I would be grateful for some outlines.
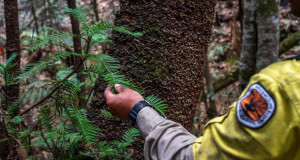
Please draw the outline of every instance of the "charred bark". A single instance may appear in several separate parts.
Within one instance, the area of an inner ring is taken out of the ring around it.
[[[6,22],[6,57],[8,58],[14,53],[20,53],[20,43],[19,32],[18,9],[18,5],[17,0],[4,0],[5,24]],[[16,159],[18,158],[17,151],[18,144],[10,137],[7,131],[5,124],[5,123],[1,118],[0,123],[0,151],[1,159]],[[4,91],[7,96],[3,103],[2,104],[2,109],[6,110],[8,107],[10,105],[19,98],[19,84],[13,84],[15,85],[4,86]],[[18,71],[20,68],[20,55],[17,56],[17,57],[12,63],[16,64],[15,65],[9,72],[10,75],[16,75]],[[16,110],[15,114],[17,114],[18,110]]]
[[[291,13],[292,13],[297,16],[300,17],[300,1],[298,0],[289,0],[289,1],[291,5]]]
[[[140,0],[142,1],[128,0],[129,1],[120,0],[121,6],[120,10],[116,15],[115,25],[126,25],[132,31],[136,31],[143,32],[143,36],[135,38],[131,36],[119,33],[113,32],[112,37],[114,43],[111,47],[108,53],[119,59],[122,68],[122,72],[140,88],[145,91],[145,95],[156,94],[166,102],[168,106],[168,110],[166,114],[168,118],[180,123],[189,130],[191,129],[196,105],[200,95],[202,86],[206,59],[207,45],[210,40],[211,29],[214,12],[215,1],[196,1],[192,0],[176,1],[172,0],[152,1]],[[94,113],[90,117],[102,130],[106,136],[106,140],[110,141],[116,138],[120,138],[128,125],[127,122],[123,122],[118,120],[108,121],[100,117],[99,112],[99,108],[103,108],[103,90],[95,94],[96,100],[90,112]],[[142,154],[143,145],[140,142],[133,145],[135,157],[132,159],[143,159]]]
[[[17,149],[18,145],[9,135],[6,128],[5,124],[1,119],[0,121],[0,154],[0,159],[7,160],[14,160],[18,159]]]
[[[6,30],[6,52],[7,50],[6,57],[8,58],[14,53],[20,53],[20,44],[19,31],[18,10],[17,0],[5,0],[4,3],[5,16]],[[5,104],[3,109],[6,110],[8,106],[18,99],[19,95],[19,86],[20,85],[16,84],[14,85],[7,86],[6,85],[5,90],[7,97]],[[15,65],[8,73],[15,76],[20,68],[20,55],[18,55],[18,56],[13,62]]]

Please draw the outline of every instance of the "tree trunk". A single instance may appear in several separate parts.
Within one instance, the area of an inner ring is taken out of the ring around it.
[[[99,20],[99,16],[98,13],[99,15],[98,8],[97,0],[92,0],[91,4],[93,5],[93,9],[95,16],[96,22],[99,22],[100,18]]]
[[[8,58],[14,53],[19,53],[18,57],[12,62],[16,65],[9,71],[9,74],[16,75],[18,71],[20,68],[20,45],[19,30],[18,11],[18,7],[17,0],[5,0],[4,3],[5,16],[6,30],[6,48],[7,52],[6,54],[6,58]],[[9,86],[5,87],[5,91],[8,97],[6,100],[6,104],[2,106],[5,111],[6,110],[8,106],[18,99],[19,95],[19,84]]]
[[[72,29],[72,33],[79,36],[81,35],[80,30],[79,21],[77,19],[70,15]],[[82,53],[81,40],[79,37],[73,37],[73,40],[74,52],[77,53],[81,54]],[[69,63],[68,65],[72,66],[71,65],[75,66],[75,65],[80,63],[80,59],[78,57],[72,56],[71,57],[67,63]],[[76,7],[76,0],[67,0],[68,2],[68,7],[72,9],[75,9]]]
[[[243,83],[248,82],[251,76],[267,66],[272,63],[276,62],[278,58],[279,30],[279,0],[267,0],[269,1],[261,0],[244,0],[245,9],[244,13],[243,24],[243,31],[242,52],[240,62],[240,84],[245,84]]]
[[[79,36],[81,35],[80,30],[80,25],[78,20],[77,19],[70,15],[72,29],[72,33],[75,35]],[[80,54],[82,53],[81,39],[78,37],[73,37],[73,40],[74,52]],[[67,58],[67,65],[70,66],[74,66],[74,67],[80,63],[81,61],[80,57],[72,56],[69,58]],[[68,7],[72,9],[75,9],[76,7],[76,0],[67,0],[68,2]],[[80,82],[84,82],[85,80],[85,79],[84,75],[78,74],[78,76],[77,77]],[[84,86],[81,87],[82,91],[84,90]],[[83,68],[82,66],[81,69]]]
[[[33,0],[30,1],[31,7],[31,9],[34,20],[34,24],[37,35],[39,35],[39,28],[38,23],[38,19],[36,15],[34,4]]]
[[[192,0],[176,1],[172,0],[150,1],[143,0],[139,1],[129,0],[120,0],[121,6],[120,10],[116,15],[115,24],[128,26],[131,31],[136,31],[143,32],[143,36],[137,38],[119,33],[113,32],[112,37],[114,43],[111,47],[109,53],[120,60],[123,73],[139,87],[145,91],[145,95],[156,94],[166,102],[168,106],[168,110],[166,116],[170,119],[180,123],[190,131],[197,104],[203,83],[203,75],[205,66],[207,47],[210,37],[212,22],[214,14],[215,1],[198,1]],[[120,138],[128,122],[116,121],[108,121],[98,117],[97,108],[103,108],[103,92],[94,94],[97,100],[91,110],[94,113],[90,117],[99,127],[107,137],[106,141],[115,138]],[[135,144],[132,146],[137,150],[133,153],[140,153],[132,159],[142,159],[142,151],[143,147],[141,143],[139,145]]]
[[[209,69],[209,64],[207,60],[205,70],[205,80],[207,91],[207,92],[206,96],[205,101],[209,101],[208,102],[205,106],[206,111],[208,119],[211,119],[219,115],[218,114],[218,113],[215,102],[215,94],[214,90],[213,81],[211,79],[211,75]]]
[[[298,0],[289,0],[289,1],[291,5],[291,13],[292,13],[297,16],[300,17],[300,1]]]
[[[0,121],[0,155],[0,159],[3,160],[14,160],[18,159],[17,148],[18,146],[15,140],[12,139],[9,135],[6,128],[5,124],[1,119]]]
[[[20,53],[20,45],[19,31],[18,10],[18,5],[17,0],[4,0],[5,24],[6,22],[6,57],[8,58],[14,53]],[[12,139],[8,134],[4,121],[1,118],[0,123],[0,158],[3,159],[17,159],[17,152],[16,150],[18,146],[15,140]],[[8,86],[4,86],[5,94],[6,92],[7,97],[5,100],[4,104],[2,104],[2,109],[6,110],[13,102],[19,98],[19,84],[15,84]],[[20,68],[20,54],[19,54],[15,60],[13,62],[15,65],[9,72],[10,75],[16,75],[18,71]],[[14,113],[17,114],[18,110]],[[1,141],[4,140],[7,139],[6,141]]]

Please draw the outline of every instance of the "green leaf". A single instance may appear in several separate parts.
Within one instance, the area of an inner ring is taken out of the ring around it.
[[[1,144],[2,143],[5,142],[9,140],[9,138],[2,138],[4,139],[0,139]]]
[[[122,141],[128,143],[126,144],[130,144],[136,140],[139,135],[139,130],[135,128],[131,128],[125,132],[122,138]]]
[[[81,135],[82,135],[84,142],[88,144],[96,144],[96,138],[98,135],[100,131],[97,127],[96,127],[87,119],[86,110],[82,109],[78,110],[72,108],[68,108],[67,110],[69,114],[69,115],[73,120],[74,124],[75,123],[79,130]]]
[[[164,112],[166,111],[167,106],[159,97],[154,95],[149,95],[151,96],[148,96],[145,98],[156,110],[164,116],[165,116]]]
[[[23,118],[20,116],[16,116],[12,118],[11,121],[16,124],[17,124],[23,121]]]
[[[92,37],[93,40],[97,41],[106,39],[105,35],[104,35],[100,33],[98,34],[94,34]]]
[[[11,64],[14,59],[18,56],[18,53],[12,53],[12,54],[6,61],[6,65],[4,66],[7,66]]]
[[[102,111],[101,109],[101,113],[104,117],[109,118],[113,118],[113,115],[108,111],[103,109]]]
[[[71,14],[71,16],[72,16],[78,20],[83,26],[81,27],[85,28],[88,27],[89,23],[88,24],[89,19],[90,19],[92,18],[88,16],[87,12],[85,12],[82,8],[78,7],[74,9],[68,8],[67,8],[62,11],[66,11],[64,12]]]

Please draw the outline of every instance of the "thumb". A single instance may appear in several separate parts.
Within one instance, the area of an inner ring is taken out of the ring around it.
[[[120,92],[124,91],[125,87],[124,87],[119,84],[115,84],[114,86],[116,93],[120,93]]]
[[[105,89],[104,94],[106,99],[107,99],[113,96],[114,95],[111,90],[111,86],[109,86]]]

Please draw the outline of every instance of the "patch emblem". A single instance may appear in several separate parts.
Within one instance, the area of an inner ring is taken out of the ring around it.
[[[256,83],[256,84],[251,85],[245,95],[246,96],[241,97],[237,103],[236,112],[238,121],[242,124],[248,127],[253,128],[258,128],[264,125],[272,116],[273,115],[276,108],[276,104],[274,100],[269,94],[260,84]]]

